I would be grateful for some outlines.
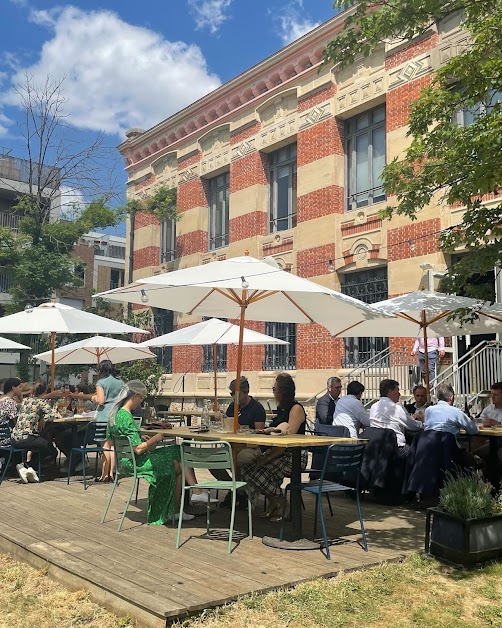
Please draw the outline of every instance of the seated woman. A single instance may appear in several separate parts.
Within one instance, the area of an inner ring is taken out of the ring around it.
[[[129,436],[136,456],[136,467],[138,477],[144,478],[149,484],[147,519],[148,524],[157,525],[162,525],[169,521],[175,511],[175,520],[179,519],[179,510],[181,498],[181,472],[179,447],[175,445],[165,446],[156,450],[156,446],[163,438],[163,434],[155,434],[145,440],[141,438],[139,430],[133,419],[132,413],[148,393],[143,383],[137,380],[133,380],[126,383],[109,414],[107,437],[111,440],[113,436]],[[132,466],[130,461],[125,458],[119,461],[123,469],[127,472],[132,472]],[[182,513],[183,521],[192,519],[193,515]]]
[[[269,499],[269,507],[265,515],[273,521],[280,520],[283,505],[281,487],[285,477],[291,476],[292,470],[292,457],[291,452],[284,448],[275,447],[267,450],[257,459],[250,463],[243,466],[241,470],[242,478],[249,483],[254,498],[257,494],[264,494]],[[270,427],[265,429],[265,433],[290,434],[305,434],[306,414],[302,405],[295,400],[295,384],[293,379],[288,373],[279,373],[272,390],[277,403],[277,415]],[[308,454],[306,450],[301,453],[302,469],[306,469]]]
[[[0,425],[7,426],[11,429],[13,428],[17,420],[18,412],[16,397],[21,394],[21,380],[17,378],[9,378],[4,381],[3,394],[0,398]],[[2,446],[9,447],[11,443],[11,438],[0,438],[0,447]],[[0,458],[0,470],[4,463],[4,458]]]
[[[12,431],[12,443],[16,448],[27,449],[27,462],[31,461],[32,451],[36,451],[42,460],[49,459],[50,463],[54,463],[57,457],[57,451],[51,441],[44,437],[44,430],[46,421],[50,421],[60,417],[56,409],[51,407],[49,403],[41,397],[46,393],[46,385],[40,382],[33,392],[33,396],[23,399],[18,414],[17,422]],[[21,465],[18,465],[18,472],[23,482],[25,481],[23,477]]]

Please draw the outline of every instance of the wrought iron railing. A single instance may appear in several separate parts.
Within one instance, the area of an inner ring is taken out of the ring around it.
[[[214,362],[212,352],[212,347],[208,347],[207,352],[205,349],[205,354],[201,369],[202,372],[214,372]],[[216,361],[216,372],[227,372],[227,356],[226,351],[218,353]]]
[[[262,364],[262,370],[266,371],[285,370],[296,370],[296,355],[292,354],[284,355],[277,355],[266,356]]]
[[[52,166],[43,166],[25,159],[3,154],[0,157],[0,178],[16,181],[28,184],[38,185],[39,180],[41,186],[51,189],[57,189],[60,185],[60,170]]]
[[[12,285],[12,279],[9,273],[4,269],[0,269],[0,293],[7,293],[9,292]]]

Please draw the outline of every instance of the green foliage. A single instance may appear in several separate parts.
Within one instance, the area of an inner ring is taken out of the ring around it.
[[[491,492],[493,487],[482,479],[482,477],[475,472],[466,472],[457,476],[451,474],[447,474],[447,478],[443,487],[440,491],[439,504],[442,509],[446,512],[462,519],[474,519],[489,516],[497,512],[497,503],[492,496]]]
[[[463,27],[470,37],[471,45],[460,48],[460,53],[447,61],[438,69],[429,88],[425,88],[411,108],[408,133],[411,143],[402,160],[395,159],[385,167],[383,175],[384,188],[392,201],[382,214],[389,219],[395,214],[405,215],[414,220],[421,209],[443,203],[465,207],[462,224],[439,233],[440,248],[448,254],[462,247],[471,254],[450,268],[443,285],[447,290],[486,298],[485,287],[475,280],[493,269],[500,261],[502,246],[502,202],[496,201],[487,206],[481,204],[484,195],[500,196],[502,185],[502,104],[493,97],[493,91],[502,92],[502,0],[396,0],[390,3],[385,0],[360,0],[348,13],[343,29],[325,50],[324,61],[342,68],[352,63],[357,55],[368,56],[389,41],[408,42],[412,37],[430,36],[429,29],[456,12],[463,11]],[[463,110],[475,113],[472,125],[461,127],[455,123],[456,113]],[[346,0],[336,0],[333,6],[347,10],[354,4]]]
[[[177,201],[177,192],[176,188],[169,188],[166,186],[160,186],[155,190],[153,194],[143,199],[132,199],[128,201],[124,209],[126,214],[133,214],[140,211],[146,212],[155,215],[161,222],[167,219],[179,220],[181,215],[176,205]]]
[[[146,387],[149,395],[157,394],[159,378],[166,372],[163,366],[158,364],[156,360],[137,360],[137,361],[120,364],[117,367],[121,379],[125,382],[133,380],[140,380]]]
[[[23,382],[28,382],[30,377],[30,369],[28,365],[17,361],[16,366],[16,370],[18,378]]]

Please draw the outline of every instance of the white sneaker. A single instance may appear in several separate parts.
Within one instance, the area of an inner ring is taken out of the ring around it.
[[[29,482],[27,474],[28,470],[27,469],[24,465],[24,463],[20,463],[16,465],[16,467],[17,471],[22,483],[26,484]]]
[[[26,470],[26,476],[28,480],[28,482],[32,483],[36,483],[40,482],[38,475],[32,467],[28,467]]]
[[[182,517],[182,521],[189,521],[193,519],[194,519],[194,515],[189,514],[184,512],[181,513]],[[177,522],[178,522],[180,517],[180,513],[176,513],[174,516],[174,521]]]
[[[192,493],[191,496],[191,502],[207,504],[208,502],[208,492],[204,492],[199,494]],[[218,503],[219,500],[215,498],[209,497],[209,503]]]

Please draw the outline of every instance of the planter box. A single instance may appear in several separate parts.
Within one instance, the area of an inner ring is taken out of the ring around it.
[[[438,558],[465,567],[470,567],[483,562],[502,558],[502,515],[495,515],[480,519],[472,519],[464,520],[451,515],[438,508],[429,508],[427,511],[426,528],[425,551]]]

